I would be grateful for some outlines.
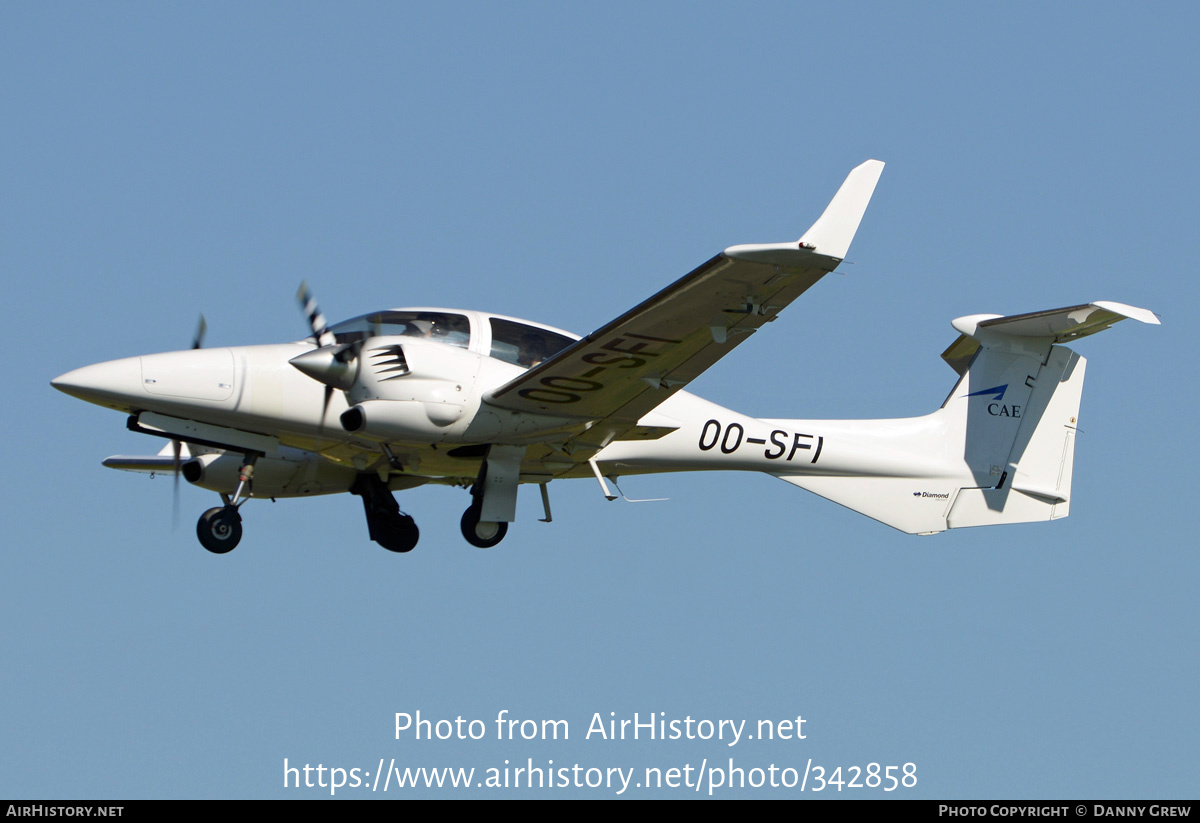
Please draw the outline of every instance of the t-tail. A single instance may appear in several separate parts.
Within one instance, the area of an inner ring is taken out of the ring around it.
[[[1069,515],[1075,442],[1086,360],[1061,344],[1100,331],[1125,318],[1158,325],[1153,312],[1113,302],[1096,303],[1012,316],[978,315],[959,318],[952,323],[962,335],[941,355],[961,377],[940,410],[924,417],[898,420],[805,421],[824,433],[825,446],[821,473],[777,474],[780,478],[903,531],[923,534],[963,527],[1053,520]]]

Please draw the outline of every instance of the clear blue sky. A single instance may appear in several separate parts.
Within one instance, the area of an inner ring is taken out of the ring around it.
[[[411,766],[509,766],[676,767],[733,760],[741,768],[917,764],[917,797],[1196,797],[1200,662],[1191,461],[1197,436],[1196,339],[1197,11],[1187,4],[751,4],[456,4],[4,4],[0,9],[0,265],[6,280],[5,535],[0,562],[0,797],[327,797],[327,790],[283,790],[283,761],[376,771],[380,758]],[[669,503],[606,503],[593,482],[553,483],[554,524],[540,524],[537,494],[524,492],[507,541],[485,553],[460,539],[461,490],[426,488],[399,497],[423,530],[417,551],[396,557],[370,542],[356,497],[248,504],[242,546],[218,558],[196,544],[192,522],[217,496],[184,487],[180,527],[171,531],[171,481],[104,470],[106,455],[157,451],[159,442],[125,431],[123,417],[52,391],[49,379],[86,363],[187,346],[200,311],[209,319],[209,346],[272,342],[304,336],[294,290],[306,278],[332,321],[385,306],[444,305],[485,309],[587,333],[731,244],[795,239],[820,212],[848,170],[870,156],[888,163],[846,265],[692,386],[697,395],[765,417],[881,417],[923,414],[940,404],[955,376],[938,358],[960,314],[1022,312],[1107,298],[1159,311],[1162,327],[1126,323],[1076,346],[1090,361],[1068,520],[911,538],[766,476],[721,474],[628,479],[625,492]],[[806,718],[804,741],[585,741],[593,713],[721,720]],[[488,721],[487,741],[395,740],[395,712]],[[501,709],[515,718],[568,720],[570,741],[495,741],[493,720]],[[531,796],[611,796],[610,789],[552,789]]]

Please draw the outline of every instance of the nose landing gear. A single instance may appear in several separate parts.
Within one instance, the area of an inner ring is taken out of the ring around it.
[[[255,452],[245,455],[245,460],[239,471],[239,482],[232,498],[222,494],[226,505],[209,509],[202,514],[197,524],[197,535],[200,542],[208,551],[218,554],[228,553],[238,545],[242,536],[241,516],[238,510],[243,500],[239,502],[244,490],[249,500],[249,490],[253,475],[254,466],[260,454]]]
[[[242,535],[241,515],[232,505],[224,507],[215,507],[208,510],[201,516],[197,524],[197,535],[200,542],[209,552],[223,554],[233,550],[238,544]]]

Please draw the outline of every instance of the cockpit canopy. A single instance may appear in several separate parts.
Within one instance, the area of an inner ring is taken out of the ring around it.
[[[339,343],[349,343],[373,336],[409,336],[432,340],[469,349],[471,336],[469,318],[460,314],[432,311],[400,311],[392,310],[372,313],[336,324],[330,328]]]
[[[546,328],[507,318],[486,315],[475,318],[477,324],[487,319],[487,338],[483,339],[480,328],[476,326],[473,345],[472,318],[466,314],[436,310],[389,310],[372,313],[341,322],[330,328],[339,343],[349,343],[373,336],[410,336],[485,353],[494,358],[523,367],[532,367],[574,343],[575,338]]]
[[[495,317],[489,317],[491,335],[490,356],[507,362],[526,367],[533,367],[574,343],[574,339],[561,334],[516,321]]]

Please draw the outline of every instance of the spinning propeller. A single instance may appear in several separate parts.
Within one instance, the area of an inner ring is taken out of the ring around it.
[[[358,357],[361,342],[339,344],[327,325],[325,318],[320,309],[306,282],[302,282],[297,293],[297,298],[308,320],[318,348],[293,358],[289,362],[301,372],[325,385],[320,425],[323,425],[334,389],[345,391],[351,389],[358,374]]]
[[[171,444],[173,459],[172,471],[173,475],[173,496],[172,529],[177,528],[179,519],[180,499],[180,487],[179,480],[181,475],[182,453],[182,442],[172,437]],[[203,341],[207,330],[206,318],[201,313],[193,338],[191,349],[196,350],[202,348]]]

